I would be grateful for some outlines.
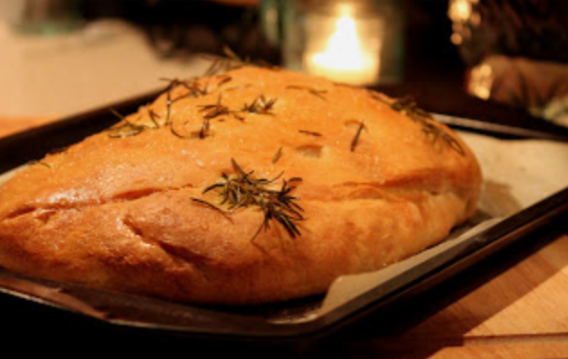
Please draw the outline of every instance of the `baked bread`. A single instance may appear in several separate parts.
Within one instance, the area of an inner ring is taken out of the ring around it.
[[[188,81],[173,80],[171,86],[153,102],[124,118],[119,124],[25,168],[0,188],[0,265],[14,271],[35,276],[87,284],[96,287],[194,303],[243,304],[274,302],[325,292],[332,281],[340,275],[376,270],[412,255],[443,240],[454,226],[466,221],[474,212],[482,178],[475,157],[455,133],[407,100],[394,100],[381,94],[282,69],[242,65],[219,74]]]

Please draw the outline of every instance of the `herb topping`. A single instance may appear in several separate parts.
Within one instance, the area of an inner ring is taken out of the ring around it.
[[[273,115],[272,110],[277,100],[276,98],[267,98],[262,94],[254,99],[250,105],[245,103],[243,107],[242,112],[246,112],[260,114],[264,114]]]
[[[353,139],[351,143],[350,148],[351,152],[353,152],[359,141],[359,139],[363,129],[365,128],[364,122],[360,122],[360,124],[354,138]]]
[[[322,136],[322,134],[318,132],[311,131],[305,130],[299,130],[298,132],[300,133],[309,135],[313,136],[318,137]]]
[[[389,106],[394,110],[408,116],[412,120],[420,124],[425,135],[435,143],[438,139],[442,139],[448,146],[461,155],[465,154],[464,150],[457,140],[441,127],[437,123],[430,113],[418,107],[417,103],[410,97],[401,98],[391,102],[374,92],[370,92],[373,98]]]
[[[285,88],[289,89],[300,90],[304,90],[313,95],[325,101],[327,101],[326,97],[322,95],[327,94],[327,90],[319,90],[311,87],[294,85],[290,85]]]
[[[272,179],[254,178],[253,171],[245,172],[233,158],[232,163],[235,173],[230,175],[223,173],[220,182],[206,188],[203,193],[216,190],[221,198],[220,206],[228,206],[228,210],[223,213],[231,213],[242,208],[257,207],[263,212],[264,220],[252,239],[255,239],[262,229],[268,230],[273,219],[284,228],[293,239],[301,235],[295,222],[305,220],[302,214],[303,210],[297,203],[298,198],[289,194],[295,189],[297,183],[302,181],[302,178],[295,177],[288,180],[282,180],[282,184],[279,189],[274,189],[274,184],[283,174],[279,175]],[[218,206],[209,205],[220,210]]]
[[[272,163],[276,163],[280,158],[282,154],[283,147],[279,147],[279,148],[275,154],[272,159]]]

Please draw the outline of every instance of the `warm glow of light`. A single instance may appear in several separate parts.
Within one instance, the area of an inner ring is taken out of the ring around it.
[[[322,51],[310,54],[306,62],[307,67],[310,72],[320,76],[324,76],[336,81],[344,82],[359,85],[371,84],[377,81],[379,68],[379,50],[375,49],[376,51],[365,49],[361,42],[360,33],[356,20],[353,18],[351,9],[346,6],[341,8],[339,17],[335,20],[333,33],[329,37],[325,47]]]
[[[364,67],[364,56],[361,49],[361,45],[357,34],[356,25],[354,19],[348,14],[343,14],[336,22],[335,32],[331,36],[328,42],[328,46],[324,52],[314,54],[313,58],[313,62],[320,66],[334,68],[340,70],[346,70],[359,69]]]
[[[470,17],[472,13],[472,2],[474,1],[468,0],[452,0],[448,11],[450,19],[463,22],[467,21]]]
[[[468,92],[482,99],[486,100],[491,97],[491,92],[494,80],[493,70],[491,66],[483,63],[473,68],[470,72],[470,79],[468,85]]]
[[[453,33],[450,38],[452,43],[455,45],[460,45],[463,41],[463,39],[461,35],[457,33]]]

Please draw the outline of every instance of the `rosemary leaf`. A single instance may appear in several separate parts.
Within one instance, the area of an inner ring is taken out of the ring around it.
[[[269,98],[262,94],[253,100],[251,104],[245,103],[241,111],[239,112],[245,112],[258,114],[262,114],[273,115],[272,111],[275,104],[277,100],[276,98]]]
[[[229,82],[233,79],[232,78],[231,76],[225,76],[217,83],[217,87],[220,87]]]
[[[311,87],[295,85],[290,85],[285,88],[289,89],[300,90],[304,90],[313,95],[325,101],[327,101],[326,97],[322,95],[328,92],[326,91],[328,90],[319,90]]]
[[[426,111],[418,107],[417,103],[409,96],[397,99],[393,101],[388,100],[376,92],[370,91],[370,94],[372,98],[390,107],[394,110],[409,117],[413,121],[419,124],[427,137],[431,139],[433,143],[437,142],[440,139],[446,143],[446,145],[456,152],[461,155],[465,155],[465,151],[457,140],[453,137]]]
[[[156,119],[156,117],[159,117],[154,111],[150,109],[149,112],[149,116],[154,125],[156,129],[161,127],[160,126],[160,125]]]
[[[37,165],[35,164],[41,165],[47,168],[52,169],[52,166],[48,163],[43,161],[33,160],[28,162],[29,165]]]
[[[361,122],[355,135],[355,136],[352,141],[350,147],[351,152],[353,152],[355,149],[359,141],[360,136],[365,126],[364,127],[364,122]]]
[[[191,138],[191,135],[184,135],[177,131],[179,130],[175,129],[175,126],[171,125],[170,128],[171,133],[177,137],[181,139],[186,139]]]
[[[272,159],[272,163],[276,163],[280,158],[282,154],[283,147],[279,147],[279,148],[275,154]]]
[[[317,132],[304,130],[299,130],[300,133],[314,136],[318,137],[322,136],[322,134]]]
[[[166,125],[171,125],[171,103],[172,105],[171,96],[171,92],[169,91],[167,91],[167,100],[166,119]]]
[[[229,217],[227,213],[218,207],[204,200],[196,198],[191,198],[189,199],[193,201],[199,203],[208,207],[222,214],[228,219],[232,221],[231,217]]]
[[[222,93],[219,93],[218,99],[215,104],[203,105],[200,106],[200,112],[204,112],[204,119],[212,119],[221,116],[227,115],[231,113],[228,107],[222,104]]]

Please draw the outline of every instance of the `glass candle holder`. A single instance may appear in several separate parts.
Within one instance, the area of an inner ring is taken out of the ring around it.
[[[284,67],[328,78],[334,81],[361,86],[371,86],[380,83],[400,82],[402,75],[403,40],[402,35],[402,12],[397,1],[377,0],[265,0],[262,4],[263,16],[266,32],[273,41],[281,44]]]
[[[8,0],[2,4],[2,8],[6,13],[7,20],[14,29],[22,33],[26,33],[36,35],[56,35],[79,29],[83,22],[81,16],[79,9],[80,2],[76,0]]]
[[[361,16],[354,4],[341,2],[324,12],[315,12],[309,15],[306,22],[306,46],[302,60],[304,68],[311,74],[326,77],[339,82],[357,85],[371,85],[377,83],[379,79],[380,65],[381,40],[384,27],[384,19],[377,16]]]

